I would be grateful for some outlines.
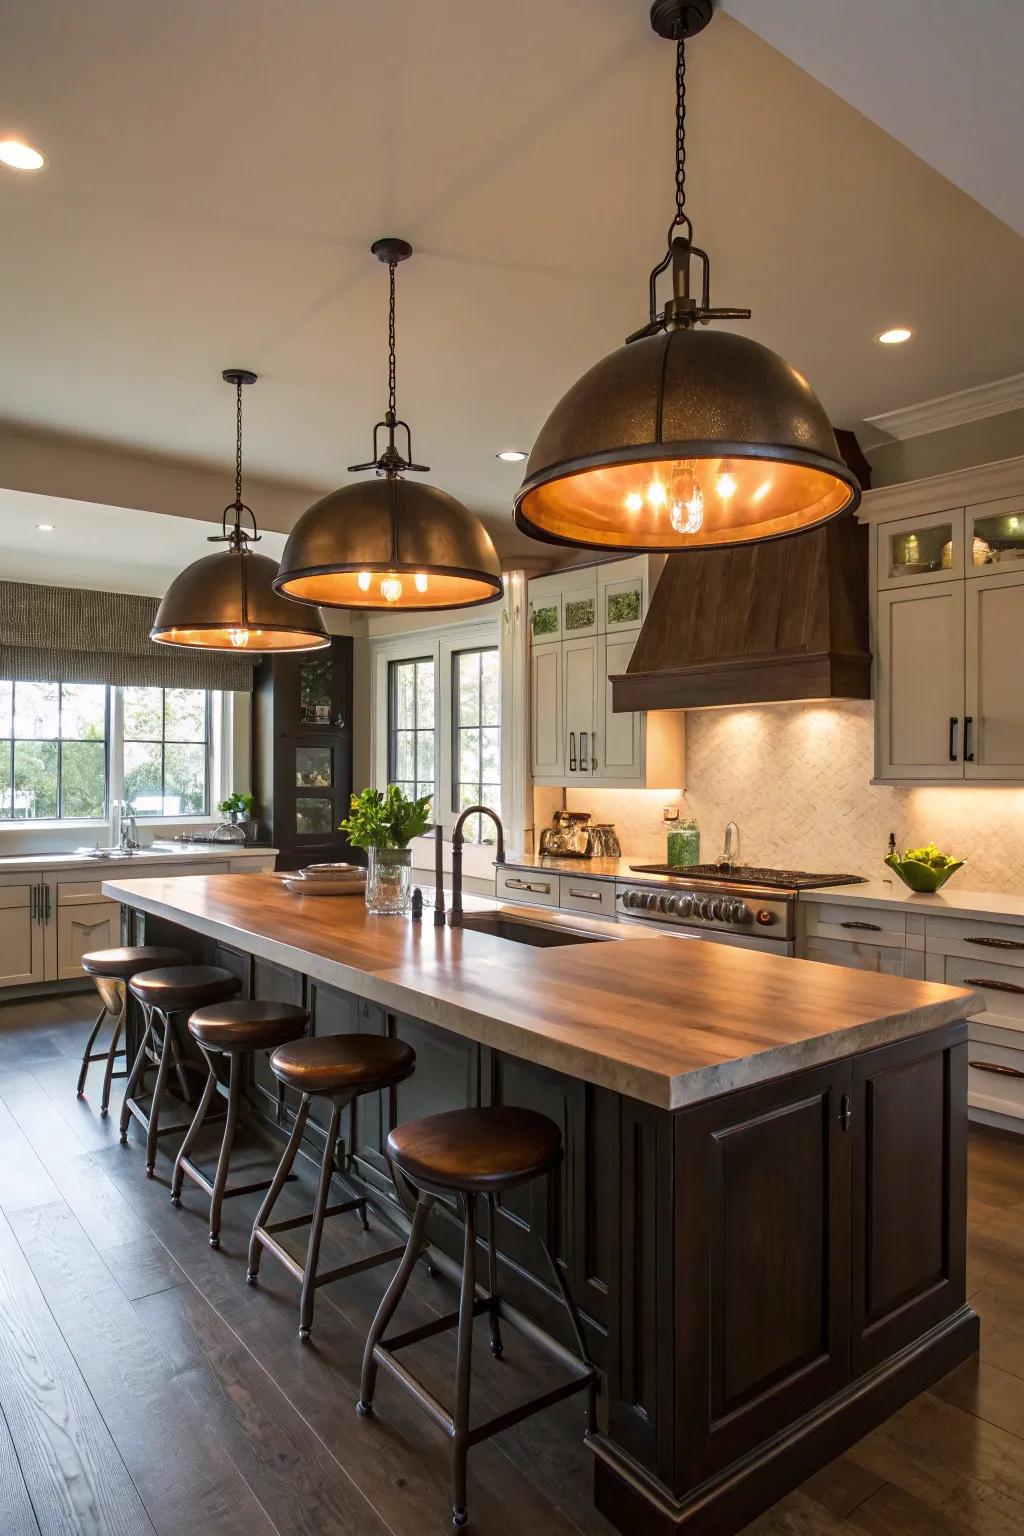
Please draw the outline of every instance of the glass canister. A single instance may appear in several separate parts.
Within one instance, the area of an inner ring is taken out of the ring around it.
[[[700,833],[698,823],[692,819],[684,819],[679,821],[675,829],[667,835],[667,861],[670,866],[681,868],[697,865],[700,861]]]
[[[364,901],[369,912],[382,915],[403,915],[411,909],[411,887],[412,851],[408,848],[372,848],[368,849],[368,867]]]

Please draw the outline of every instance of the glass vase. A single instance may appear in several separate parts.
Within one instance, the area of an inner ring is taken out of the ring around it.
[[[408,912],[411,905],[411,891],[412,851],[407,848],[369,848],[368,853],[368,867],[365,891],[365,904],[370,913],[386,915],[400,915]]]

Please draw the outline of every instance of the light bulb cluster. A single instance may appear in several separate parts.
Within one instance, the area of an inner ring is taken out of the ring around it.
[[[228,628],[228,635],[232,647],[239,649],[247,647],[252,638],[258,639],[262,637],[262,630],[251,631],[247,628],[237,627]]]
[[[666,508],[672,529],[677,533],[696,534],[703,528],[705,505],[704,493],[699,480],[696,461],[686,461],[674,465],[664,479],[655,474],[643,491],[632,491],[626,496],[624,504],[628,513],[639,514],[645,505],[656,512]],[[715,484],[715,491],[721,501],[726,504],[738,489],[737,480],[727,464],[722,463]],[[770,482],[765,482],[754,495],[754,501],[760,501],[770,488]]]
[[[392,572],[380,574],[379,587],[381,597],[391,605],[400,601],[403,591],[403,584],[399,574]],[[369,592],[372,584],[374,572],[360,570],[357,574],[357,584],[361,592]],[[417,593],[424,594],[428,591],[429,583],[427,573],[416,573],[412,579]]]

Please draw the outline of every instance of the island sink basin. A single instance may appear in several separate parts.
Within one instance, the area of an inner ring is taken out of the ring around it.
[[[535,947],[555,947],[602,942],[606,941],[604,936],[508,916],[494,912],[464,914],[462,924],[465,929],[485,933],[512,942]]]

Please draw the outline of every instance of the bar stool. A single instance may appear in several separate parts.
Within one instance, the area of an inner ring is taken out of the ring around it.
[[[77,1097],[83,1097],[89,1065],[95,1061],[106,1060],[99,1112],[104,1119],[108,1114],[111,1081],[113,1077],[125,1077],[127,1072],[114,1070],[115,1059],[126,1056],[125,1049],[117,1049],[126,1019],[127,984],[138,972],[155,967],[181,964],[187,957],[181,950],[156,945],[111,949],[84,954],[81,958],[82,968],[94,979],[103,1005],[85,1046],[77,1088]],[[109,1015],[114,1019],[113,1030],[107,1050],[93,1054],[92,1049],[104,1020]]]
[[[498,1294],[495,1240],[495,1196],[537,1178],[551,1175],[562,1162],[560,1130],[549,1118],[527,1109],[500,1106],[442,1112],[397,1127],[388,1135],[387,1152],[401,1197],[416,1207],[403,1259],[377,1311],[365,1346],[358,1414],[371,1414],[378,1365],[384,1366],[453,1440],[453,1526],[462,1528],[467,1522],[467,1457],[472,1446],[577,1392],[587,1391],[587,1426],[593,1423],[596,1372],[588,1357],[579,1314],[566,1281],[545,1242],[540,1242],[567,1311],[579,1354],[575,1355]],[[503,1351],[498,1319],[506,1321],[571,1371],[574,1379],[471,1429],[469,1419],[473,1319],[486,1313],[489,1319],[491,1350],[499,1358]],[[428,1212],[440,1195],[454,1197],[464,1225],[464,1252],[458,1311],[384,1341],[383,1336],[401,1300],[424,1244]],[[458,1330],[454,1413],[450,1413],[396,1357],[397,1351],[456,1326]],[[477,1197],[485,1194],[489,1205],[488,1294],[478,1296],[475,1282]]]
[[[310,1337],[316,1288],[395,1259],[404,1252],[401,1244],[322,1273],[318,1272],[319,1255],[325,1218],[353,1210],[358,1212],[363,1229],[367,1230],[366,1197],[357,1195],[334,1205],[327,1206],[342,1109],[360,1095],[400,1083],[414,1071],[415,1054],[409,1046],[392,1038],[364,1035],[339,1035],[307,1038],[279,1047],[270,1058],[270,1067],[280,1082],[302,1093],[292,1132],[272,1183],[254,1223],[249,1248],[247,1282],[256,1285],[262,1248],[268,1249],[301,1284],[299,1338],[305,1343]],[[327,1098],[332,1107],[312,1213],[270,1224],[269,1218],[292,1167],[314,1097]],[[310,1223],[305,1265],[300,1265],[277,1240],[275,1235]]]
[[[195,1115],[179,1150],[173,1170],[171,1203],[180,1208],[183,1181],[186,1174],[210,1196],[210,1247],[218,1249],[222,1200],[267,1189],[272,1181],[268,1179],[227,1189],[227,1177],[236,1130],[242,1086],[243,1058],[260,1050],[271,1050],[304,1035],[310,1018],[305,1008],[282,1002],[232,1000],[199,1008],[188,1020],[188,1031],[197,1042],[210,1071]],[[212,1184],[189,1155],[216,1093],[227,1099],[227,1111],[215,1176]],[[228,1057],[229,1071],[227,1087],[219,1079],[214,1058],[219,1054]]]
[[[160,1126],[159,1121],[162,1099],[170,1066],[174,1067],[185,1102],[192,1103],[186,1072],[197,1067],[182,1057],[177,1032],[176,1017],[232,996],[240,989],[239,979],[225,968],[188,964],[144,971],[128,981],[129,989],[143,1007],[144,1023],[142,1039],[128,1079],[120,1121],[120,1143],[127,1144],[129,1121],[134,1116],[144,1128],[147,1136],[146,1159],[147,1175],[153,1177],[158,1137],[188,1128],[186,1122]],[[155,1066],[158,1070],[148,1109],[136,1097],[148,1069]]]

